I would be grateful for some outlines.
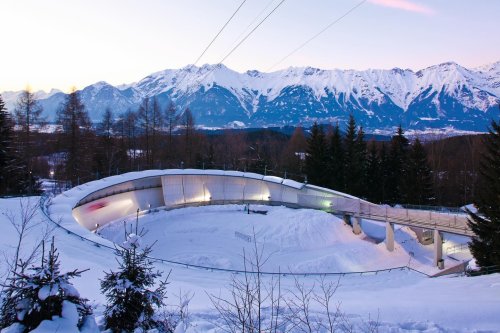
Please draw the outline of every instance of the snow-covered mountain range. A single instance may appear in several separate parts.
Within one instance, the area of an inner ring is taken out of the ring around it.
[[[172,99],[181,113],[188,105],[194,115],[197,124],[213,127],[223,127],[238,124],[255,127],[304,124],[308,125],[315,121],[322,122],[344,122],[350,113],[368,130],[390,128],[402,124],[406,129],[451,128],[458,130],[484,131],[491,120],[499,118],[500,88],[500,61],[489,65],[470,70],[452,62],[436,65],[417,71],[395,68],[391,70],[323,70],[315,68],[291,68],[269,73],[254,71],[239,73],[221,65],[187,66],[181,69],[169,69],[151,74],[138,82],[115,87],[105,82],[98,82],[81,90],[81,97],[93,121],[99,121],[104,110],[109,106],[117,116],[129,109],[136,110],[143,99],[156,97],[164,108]],[[65,94],[54,90],[49,93],[37,93],[48,120],[54,120],[58,108]],[[13,110],[19,92],[3,92],[3,96],[9,110]]]

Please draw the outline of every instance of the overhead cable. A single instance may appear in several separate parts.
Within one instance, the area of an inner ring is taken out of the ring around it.
[[[304,42],[276,63],[270,67],[265,71],[269,72],[270,71],[301,49],[313,40],[322,34],[334,25],[341,21],[344,18],[350,14],[366,2],[367,2],[367,0],[363,0],[342,15],[334,20],[321,30],[317,33]]]
[[[222,32],[231,21],[241,8],[244,4],[246,1],[247,0],[243,0],[241,4],[239,6],[234,12],[231,16],[226,22],[215,36],[196,60],[194,63],[195,66],[211,46]]]
[[[244,42],[258,29],[262,24],[265,21],[287,0],[281,0],[256,26],[255,26],[237,45],[236,45],[215,65],[213,66],[211,70],[204,74],[196,83],[197,84],[201,83],[208,75],[214,71],[217,66],[221,64]]]

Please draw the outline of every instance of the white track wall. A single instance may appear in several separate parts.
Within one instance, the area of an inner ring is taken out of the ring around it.
[[[134,173],[135,178],[116,184],[107,184],[106,179],[97,182],[101,187],[80,199],[73,209],[73,215],[79,224],[90,230],[96,229],[96,225],[101,226],[131,214],[136,214],[138,208],[141,212],[161,207],[170,208],[181,207],[185,205],[203,205],[212,204],[245,203],[281,204],[298,207],[321,209],[329,209],[333,199],[345,197],[354,198],[345,194],[276,177],[265,176],[256,174],[230,171],[180,170],[165,170],[164,174],[140,178],[141,173]]]
[[[138,209],[142,211],[152,208],[164,206],[163,193],[161,188],[157,188],[145,189],[116,194],[95,200],[84,204],[73,209],[73,215],[79,224],[90,230],[94,230],[97,225],[101,226],[125,216],[136,213]]]

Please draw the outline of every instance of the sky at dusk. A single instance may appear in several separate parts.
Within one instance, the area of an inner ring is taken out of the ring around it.
[[[243,0],[67,0],[1,0],[0,5],[0,25],[2,50],[0,54],[0,91],[24,89],[28,85],[34,90],[56,88],[67,91],[73,86],[80,88],[99,81],[105,81],[115,85],[137,81],[151,73],[169,68],[180,68],[193,63]],[[410,68],[416,70],[447,61],[454,61],[466,67],[475,67],[500,60],[500,30],[499,26],[500,0],[286,0],[236,51],[223,62],[228,67],[240,72],[252,69],[268,72],[294,66],[311,66],[326,69]],[[282,0],[247,0],[225,29],[197,65],[218,63],[238,42]],[[286,56],[296,48],[357,5],[359,6],[297,52],[280,62]]]

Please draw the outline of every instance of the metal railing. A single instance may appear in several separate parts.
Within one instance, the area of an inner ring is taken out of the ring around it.
[[[405,208],[396,208],[388,206],[381,206],[365,202],[358,199],[342,198],[333,200],[332,199],[331,208],[333,212],[385,222],[390,222],[409,226],[420,227],[430,229],[436,229],[440,231],[453,233],[461,235],[470,236],[474,235],[468,224],[466,214],[459,214],[407,209]]]
[[[469,250],[469,244],[458,244],[456,245],[447,247],[446,250],[446,254],[448,255],[453,254],[458,252],[462,252],[468,250]]]

